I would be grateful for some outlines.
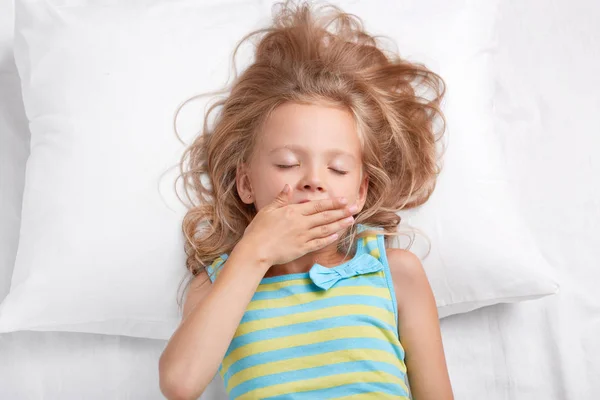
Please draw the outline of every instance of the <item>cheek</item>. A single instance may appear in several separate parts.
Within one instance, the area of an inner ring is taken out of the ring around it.
[[[292,182],[288,182],[280,176],[274,175],[270,175],[261,177],[261,182],[254,187],[255,203],[255,207],[259,210],[265,206],[271,203],[282,190],[286,183],[292,185]]]
[[[358,200],[359,197],[360,187],[358,180],[348,180],[343,186],[340,191],[344,193],[340,195],[346,197],[350,201],[354,201]]]
[[[344,197],[351,201],[358,199],[358,190],[356,185],[354,181],[349,179],[347,180],[344,179],[343,181],[335,181],[329,186],[329,190],[328,197],[332,198],[339,197]]]

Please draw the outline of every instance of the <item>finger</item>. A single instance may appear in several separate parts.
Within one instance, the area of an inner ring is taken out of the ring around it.
[[[343,198],[337,197],[336,198],[314,201],[310,201],[299,205],[300,210],[303,215],[310,215],[319,213],[324,211],[336,209],[341,208],[346,206],[347,200]]]
[[[289,204],[291,197],[291,191],[292,193],[291,187],[287,184],[285,184],[283,189],[282,190],[277,196],[272,203],[274,208],[277,208],[282,207],[288,204]]]
[[[309,241],[306,245],[306,251],[309,252],[315,251],[320,249],[334,242],[338,239],[339,235],[339,234],[335,233],[324,238],[317,238]]]
[[[336,233],[340,234],[339,233],[350,226],[354,223],[354,218],[350,216],[340,220],[336,220],[335,222],[317,226],[309,229],[308,234],[310,239],[317,238],[324,238]]]
[[[311,228],[332,223],[343,219],[351,216],[355,213],[348,206],[342,208],[330,210],[326,210],[316,214],[309,215],[307,219],[308,219],[308,227]],[[356,209],[353,210],[356,211]]]

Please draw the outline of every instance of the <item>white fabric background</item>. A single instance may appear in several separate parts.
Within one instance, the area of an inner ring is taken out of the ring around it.
[[[596,399],[600,390],[600,298],[597,291],[600,280],[600,159],[597,154],[600,143],[600,130],[596,118],[600,105],[600,28],[596,22],[600,16],[600,3],[582,0],[572,1],[524,1],[505,1],[501,8],[498,27],[498,47],[490,50],[496,52],[496,127],[506,156],[507,166],[527,222],[534,232],[542,252],[552,265],[561,286],[560,294],[539,301],[493,307],[455,318],[443,320],[443,330],[450,370],[459,399]]]
[[[489,49],[496,56],[496,125],[512,180],[525,218],[561,285],[560,294],[545,299],[511,305],[500,305],[442,319],[442,327],[448,362],[456,399],[579,400],[595,399],[600,391],[600,297],[597,286],[600,282],[600,168],[600,129],[595,119],[600,107],[600,25],[600,3],[589,0],[560,1],[556,0],[504,0],[499,15],[497,47]],[[0,399],[159,399],[157,360],[166,342],[114,336],[52,332],[19,332],[0,335]],[[0,0],[0,13],[0,129],[25,125],[18,87],[14,82],[15,69],[10,50],[11,0]],[[3,206],[9,196],[20,195],[23,183],[4,180],[0,186]],[[204,394],[203,399],[224,399],[215,391]],[[14,244],[3,242],[1,248],[3,258]],[[3,216],[13,215],[16,210],[1,210]],[[1,276],[0,291],[7,283]],[[2,140],[11,140],[8,135],[1,135]]]

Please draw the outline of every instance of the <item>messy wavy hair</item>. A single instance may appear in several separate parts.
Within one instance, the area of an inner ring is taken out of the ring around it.
[[[186,149],[181,158],[180,171],[187,197],[192,203],[183,219],[182,228],[185,237],[186,267],[192,275],[188,283],[219,256],[232,250],[257,212],[254,206],[245,204],[236,191],[236,172],[241,164],[250,159],[262,125],[277,107],[288,102],[307,104],[326,103],[345,108],[353,115],[362,147],[363,170],[369,177],[368,192],[363,210],[355,218],[355,223],[338,241],[338,250],[347,254],[353,252],[357,239],[373,233],[371,229],[357,235],[356,224],[380,227],[387,243],[392,235],[398,235],[399,211],[421,205],[430,197],[441,169],[438,145],[447,125],[440,106],[445,92],[445,83],[441,77],[421,64],[402,59],[397,51],[389,52],[383,47],[378,37],[366,33],[361,18],[328,4],[314,7],[306,2],[285,1],[273,5],[273,25],[252,32],[242,38],[233,51],[234,78],[229,95],[214,103],[205,114],[203,130]],[[241,44],[253,37],[258,37],[254,60],[238,77],[235,69],[235,56]],[[220,108],[212,129],[208,128],[208,116]],[[441,127],[436,134],[435,121],[441,121]],[[431,93],[428,99],[420,90]],[[190,191],[197,197],[195,201],[190,196]]]

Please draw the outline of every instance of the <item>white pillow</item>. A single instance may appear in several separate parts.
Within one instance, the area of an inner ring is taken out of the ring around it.
[[[185,273],[181,220],[185,209],[174,195],[172,186],[177,170],[160,178],[167,169],[177,164],[183,149],[172,129],[173,114],[180,102],[198,93],[219,89],[227,81],[230,56],[235,44],[243,35],[270,22],[270,1],[260,5],[256,1],[202,2],[151,0],[128,3],[105,1],[16,0],[15,52],[32,139],[26,179],[20,240],[10,294],[0,307],[0,332],[23,330],[73,331],[168,339],[180,321],[176,300],[178,286]],[[449,146],[444,174],[430,203],[414,214],[412,224],[425,230],[435,249],[424,262],[442,317],[487,305],[539,297],[553,293],[558,286],[541,272],[546,266],[518,218],[515,210],[506,198],[507,183],[498,161],[499,151],[492,141],[490,50],[497,1],[474,5],[434,5],[415,0],[401,3],[392,1],[336,2],[347,11],[359,15],[372,33],[385,34],[398,42],[401,55],[424,63],[446,78]],[[179,118],[178,126],[188,144],[201,126],[204,108],[191,102]],[[239,52],[238,69],[248,64],[251,48]]]
[[[14,10],[12,0],[0,0],[0,302],[8,295],[18,245],[21,210],[22,205],[26,163],[29,153],[29,134],[28,125],[21,96],[20,81],[13,55],[13,44]]]

